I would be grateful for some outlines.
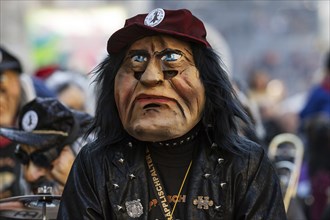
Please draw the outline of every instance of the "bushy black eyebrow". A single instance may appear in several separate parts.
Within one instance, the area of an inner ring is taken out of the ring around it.
[[[181,51],[176,49],[165,48],[167,49],[165,49],[162,51],[154,53],[157,55],[155,56],[159,58],[166,54],[170,53],[174,53],[182,55],[185,54]]]
[[[143,55],[148,57],[150,56],[148,52],[145,50],[130,50],[127,55],[128,57],[132,57],[136,55]]]
[[[184,55],[184,53],[180,50],[168,48],[165,49],[159,52],[156,51],[155,54],[156,57],[159,58],[160,58],[165,55],[169,53],[174,53],[182,55]],[[131,50],[127,53],[127,57],[129,57],[131,58],[136,55],[143,55],[147,57],[150,57],[150,54],[145,50]]]

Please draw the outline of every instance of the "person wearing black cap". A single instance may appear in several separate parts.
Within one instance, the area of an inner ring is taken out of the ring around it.
[[[227,75],[219,63],[219,58],[208,43],[203,23],[188,10],[166,10],[159,8],[147,14],[140,14],[126,20],[125,26],[113,34],[108,41],[107,48],[109,55],[99,66],[97,79],[99,91],[95,116],[90,132],[96,132],[96,140],[82,148],[73,165],[62,196],[57,219],[185,219],[189,220],[213,219],[286,219],[279,181],[275,171],[262,147],[240,135],[238,129],[237,118],[251,124],[234,92]]]
[[[32,82],[29,84],[25,76],[22,72],[22,67],[19,60],[2,46],[0,46],[0,127],[16,127],[17,116],[21,106],[35,97],[35,91],[34,93]],[[18,181],[20,169],[19,163],[15,160],[14,156],[15,145],[9,140],[0,136],[0,199],[15,196],[21,194]]]
[[[17,144],[15,151],[15,155],[19,161],[23,164],[23,178],[26,185],[25,194],[37,193],[37,188],[45,186],[52,187],[52,194],[61,194],[73,162],[77,153],[86,142],[83,136],[90,123],[92,118],[88,113],[71,110],[55,98],[41,98],[39,97],[24,105],[19,114],[19,129],[0,127],[0,135],[7,138]]]

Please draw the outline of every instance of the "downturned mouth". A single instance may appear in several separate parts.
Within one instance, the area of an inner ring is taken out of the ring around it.
[[[161,96],[148,95],[144,94],[141,94],[137,96],[134,102],[138,101],[145,102],[145,104],[143,107],[143,109],[155,109],[169,104],[169,102],[174,102],[179,108],[184,118],[185,116],[184,111],[182,107],[177,100],[176,100],[172,98]]]
[[[143,109],[152,108],[156,108],[161,106],[159,104],[151,103],[152,104],[148,104],[143,107]]]
[[[171,102],[175,102],[175,100],[171,98],[162,96],[145,95],[143,94],[136,97],[135,101],[142,102],[143,102],[147,105],[155,105],[159,106],[163,103]]]

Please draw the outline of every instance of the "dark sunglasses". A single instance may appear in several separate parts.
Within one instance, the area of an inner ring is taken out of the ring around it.
[[[46,168],[50,168],[52,167],[52,163],[59,155],[61,151],[57,148],[50,148],[50,149],[34,151],[33,153],[29,154],[18,144],[16,147],[15,152],[14,152],[17,159],[24,165],[26,165],[31,161],[37,166]]]

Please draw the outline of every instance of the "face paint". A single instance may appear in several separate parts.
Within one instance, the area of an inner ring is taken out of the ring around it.
[[[205,90],[199,76],[199,72],[195,65],[191,49],[189,44],[171,37],[163,36],[154,36],[144,38],[133,43],[129,49],[120,69],[118,70],[115,81],[115,98],[120,118],[125,129],[129,134],[140,140],[147,141],[163,141],[179,137],[185,134],[195,126],[200,121],[205,103]]]

